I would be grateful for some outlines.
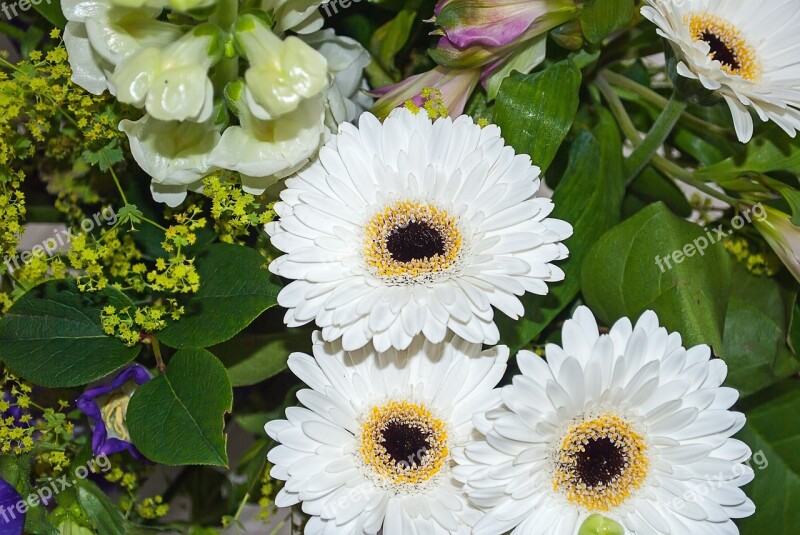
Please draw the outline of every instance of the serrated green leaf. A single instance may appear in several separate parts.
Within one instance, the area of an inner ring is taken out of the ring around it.
[[[708,238],[703,229],[676,216],[661,203],[656,203],[643,210],[605,234],[588,253],[580,275],[586,304],[608,325],[624,316],[636,319],[646,310],[651,309],[657,313],[663,325],[670,330],[680,332],[687,345],[709,344],[719,351],[722,346],[722,335],[731,279],[731,261],[727,252],[720,244],[708,244],[701,255],[696,251],[687,257],[682,251],[695,243],[699,245]],[[663,271],[656,260],[661,259]]]
[[[177,348],[206,348],[229,340],[245,328],[262,313],[276,304],[280,287],[267,270],[262,267],[266,261],[256,250],[246,247],[227,244],[215,244],[199,252],[195,263],[201,280],[199,291],[185,303],[186,315],[158,333],[158,339],[169,346]]]
[[[796,174],[800,174],[800,140],[781,135],[779,136],[755,138],[745,146],[746,154],[744,158],[733,156],[714,165],[698,169],[694,174],[699,179],[723,183],[737,178],[744,174],[751,173],[768,173],[776,171],[786,171]]]
[[[169,465],[201,465],[228,466],[226,447],[227,438],[224,432],[224,415],[232,410],[232,387],[224,367],[214,355],[202,349],[181,350],[171,358],[165,373],[139,386],[131,398],[126,418],[132,441],[142,454],[154,462]]]
[[[550,165],[570,129],[578,109],[579,101],[579,93],[582,77],[580,71],[567,60],[548,67],[544,71],[528,75],[514,74],[504,80],[499,91],[495,108],[495,123],[501,128],[503,136],[508,144],[515,148],[518,153],[530,154],[534,164],[540,167],[544,173]]]
[[[119,310],[134,306],[130,299],[117,290],[110,287],[95,293],[80,293],[74,280],[46,282],[23,295],[0,321],[0,359],[16,374],[40,386],[55,388],[80,386],[106,376],[133,360],[140,351],[140,346],[127,347],[119,340],[104,333],[100,320],[101,309],[109,304]]]

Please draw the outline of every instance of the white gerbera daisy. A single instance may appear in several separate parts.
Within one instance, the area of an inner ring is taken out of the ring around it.
[[[481,513],[469,504],[451,473],[451,450],[463,446],[473,433],[472,414],[500,406],[499,391],[493,390],[507,368],[508,348],[498,347],[482,352],[482,347],[452,336],[439,345],[418,337],[407,351],[376,352],[370,345],[355,352],[343,352],[340,342],[325,343],[317,332],[314,336],[314,358],[301,354],[290,355],[289,368],[313,390],[301,390],[297,397],[307,408],[287,408],[287,419],[267,423],[266,432],[280,444],[269,453],[273,477],[287,481],[274,502],[280,508],[302,503],[303,511],[312,516],[306,527],[305,534],[377,534],[382,527],[384,535],[466,533]]]
[[[527,292],[547,294],[546,282],[563,280],[564,273],[550,262],[568,257],[562,241],[572,234],[570,224],[547,217],[555,207],[549,199],[535,197],[541,181],[528,156],[518,155],[504,143],[497,126],[479,127],[467,116],[433,122],[425,115],[399,108],[382,125],[372,114],[363,114],[358,128],[347,123],[321,151],[319,159],[290,179],[275,208],[281,219],[267,226],[273,245],[288,254],[271,263],[270,271],[294,281],[281,292],[278,303],[289,309],[285,319],[289,326],[299,326],[314,320],[323,330],[324,339],[330,341],[343,337],[343,348],[354,351],[372,341],[378,351],[407,348],[420,332],[435,344],[445,338],[448,328],[469,342],[493,344],[500,340],[492,306],[515,319],[525,312],[518,297]]]
[[[459,465],[455,472],[473,503],[490,509],[474,528],[475,535],[500,534],[512,529],[514,534],[576,535],[582,523],[594,513],[618,522],[629,533],[639,535],[672,534],[738,534],[732,519],[752,515],[755,506],[739,488],[753,479],[753,470],[741,463],[751,457],[748,446],[730,437],[744,426],[745,416],[728,410],[739,396],[735,390],[721,386],[728,369],[721,359],[710,360],[710,348],[704,345],[684,349],[680,335],[660,327],[655,313],[647,311],[633,328],[627,318],[618,321],[607,335],[600,336],[592,313],[582,306],[563,327],[563,348],[551,344],[546,347],[547,362],[533,353],[521,351],[517,360],[523,375],[513,378],[513,384],[502,389],[503,407],[475,417],[476,426],[485,436],[454,455]]]
[[[730,108],[739,140],[746,143],[753,137],[753,121],[748,108],[752,107],[763,121],[772,120],[793,137],[800,126],[800,65],[796,54],[800,48],[800,33],[796,32],[800,21],[800,11],[795,0],[771,0],[767,2],[712,0],[646,0],[646,6],[642,8],[642,14],[659,27],[658,33],[670,41],[679,58],[678,73],[685,77],[699,80],[707,89],[719,92]]]

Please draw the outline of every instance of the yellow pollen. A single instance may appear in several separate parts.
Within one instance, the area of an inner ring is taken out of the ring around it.
[[[619,506],[631,496],[632,492],[640,487],[647,475],[649,467],[649,458],[645,455],[646,447],[643,437],[634,430],[631,425],[613,414],[606,414],[572,426],[564,438],[556,457],[553,485],[554,491],[561,491],[571,503],[581,506],[591,512],[603,512]]]
[[[364,257],[367,264],[379,276],[384,278],[413,279],[424,276],[443,272],[455,265],[461,252],[463,240],[456,218],[435,206],[407,201],[400,201],[386,208],[371,219],[365,229]]]
[[[424,483],[437,475],[449,460],[450,453],[447,444],[448,437],[445,423],[434,417],[423,405],[402,401],[391,401],[384,405],[373,407],[363,423],[359,449],[365,464],[373,470],[380,480],[400,485],[411,485]]]
[[[762,73],[753,48],[747,42],[739,29],[730,23],[714,15],[706,13],[694,13],[686,17],[693,41],[706,41],[711,47],[710,58],[720,61],[723,70],[730,75],[737,75],[746,80],[752,81],[758,79]]]

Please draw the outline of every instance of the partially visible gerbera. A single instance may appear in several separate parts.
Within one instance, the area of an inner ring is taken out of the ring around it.
[[[486,436],[456,453],[456,477],[465,483],[465,491],[475,504],[489,510],[474,528],[474,535],[500,534],[513,529],[513,534],[540,535],[576,535],[582,523],[594,515],[601,515],[634,534],[738,534],[733,519],[750,516],[755,506],[739,487],[753,480],[753,469],[742,463],[750,457],[749,447],[731,437],[744,426],[745,416],[728,410],[738,398],[736,390],[721,386],[728,372],[724,361],[710,358],[709,346],[682,347],[680,335],[660,327],[655,313],[645,312],[634,327],[626,317],[601,336],[591,311],[581,306],[563,328],[563,348],[553,344],[546,346],[546,361],[531,352],[521,351],[517,360],[523,375],[513,378],[513,384],[502,389],[503,407],[475,417],[476,426]]]
[[[797,51],[800,46],[800,33],[796,32],[800,21],[800,13],[795,0],[772,0],[768,2],[733,2],[722,0],[646,0],[646,6],[642,8],[642,14],[658,26],[660,35],[669,40],[679,59],[678,72],[681,76],[698,80],[708,89],[719,93],[726,101],[731,111],[739,140],[746,143],[752,138],[754,128],[750,107],[764,121],[772,120],[793,137],[800,128],[800,64],[797,60]]]
[[[281,219],[266,226],[274,246],[288,254],[274,261],[269,268],[278,275],[295,280],[279,294],[279,303],[288,309],[285,322],[293,328],[315,320],[327,342],[343,337],[343,348],[354,351],[372,341],[378,351],[407,348],[420,332],[432,342],[442,342],[449,329],[470,342],[493,344],[499,340],[493,307],[516,319],[525,312],[518,297],[527,292],[543,295],[548,291],[547,282],[560,281],[565,274],[551,262],[568,257],[563,241],[572,234],[571,225],[548,217],[555,206],[549,199],[536,197],[540,185],[539,172],[526,155],[518,155],[501,139],[499,127],[477,127],[469,117],[431,121],[426,114],[399,108],[382,124],[371,114],[362,115],[359,128],[342,124],[339,135],[321,150],[319,159],[290,179],[275,208]]]
[[[131,441],[126,421],[127,410],[130,399],[138,386],[150,380],[152,376],[148,370],[138,364],[134,364],[117,375],[111,383],[90,388],[85,391],[77,400],[77,407],[85,414],[94,421],[92,436],[92,449],[95,456],[108,455],[128,450],[135,458],[143,458]]]
[[[337,533],[354,535],[369,534],[400,535],[466,533],[481,513],[467,502],[452,475],[451,451],[464,445],[474,432],[472,414],[499,406],[499,392],[493,389],[502,377],[508,358],[508,349],[500,346],[483,352],[480,344],[471,344],[452,336],[436,345],[419,336],[407,351],[377,352],[370,346],[355,352],[343,351],[340,343],[326,343],[314,333],[314,357],[296,353],[289,357],[289,368],[312,389],[299,391],[298,398],[307,408],[287,408],[287,419],[267,423],[266,432],[280,444],[269,453],[269,461],[275,465],[270,476],[287,481],[274,502],[280,508],[302,503],[303,511],[311,516],[305,534]]]

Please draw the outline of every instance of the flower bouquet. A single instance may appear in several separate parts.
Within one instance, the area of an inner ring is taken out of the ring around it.
[[[0,535],[257,534],[357,535],[795,535],[800,489],[800,141],[800,3],[789,0],[260,0],[5,0],[0,13]]]

